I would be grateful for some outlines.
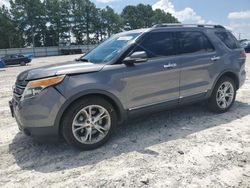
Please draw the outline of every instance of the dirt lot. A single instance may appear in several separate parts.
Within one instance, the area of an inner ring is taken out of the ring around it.
[[[228,113],[218,115],[211,113],[202,105],[198,104],[160,113],[147,117],[131,121],[119,127],[110,141],[104,146],[96,150],[80,152],[72,149],[64,143],[54,144],[40,144],[19,132],[15,120],[11,118],[7,102],[11,99],[11,89],[17,74],[26,69],[56,62],[71,60],[78,56],[60,56],[62,57],[40,58],[36,59],[27,67],[10,67],[0,72],[0,187],[46,187],[50,186],[63,187],[136,187],[146,186],[151,187],[250,187],[250,81],[248,76],[245,84],[238,92],[236,103]],[[247,72],[250,73],[250,55],[248,55]]]

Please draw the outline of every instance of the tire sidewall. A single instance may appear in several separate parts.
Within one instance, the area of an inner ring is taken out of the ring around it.
[[[101,98],[97,97],[89,97],[78,100],[71,105],[66,112],[62,122],[62,130],[63,136],[66,141],[66,142],[75,147],[82,150],[89,150],[94,149],[106,143],[112,134],[116,126],[117,122],[117,116],[115,111],[112,105],[105,100]],[[72,123],[75,116],[80,110],[89,105],[98,105],[103,107],[107,110],[110,115],[111,121],[111,123],[109,131],[105,137],[100,141],[96,143],[92,144],[84,144],[78,141],[73,134],[72,129]]]
[[[223,113],[227,111],[231,108],[235,101],[237,89],[236,91],[236,85],[233,79],[232,79],[228,77],[222,77],[216,84],[216,85],[210,98],[208,102],[208,105],[210,109],[214,112],[219,113]],[[217,98],[216,100],[218,90],[222,83],[224,83],[225,82],[230,82],[232,85],[234,89],[234,95],[233,99],[231,103],[228,107],[224,109],[219,107],[217,103]]]
[[[25,66],[26,64],[26,63],[22,61],[23,62],[20,62],[21,67],[22,66]]]

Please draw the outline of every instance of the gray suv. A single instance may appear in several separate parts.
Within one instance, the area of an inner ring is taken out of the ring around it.
[[[15,118],[21,131],[28,135],[45,140],[63,137],[71,145],[84,150],[93,149],[105,143],[109,138],[117,125],[132,117],[161,110],[167,109],[181,105],[201,101],[207,101],[208,106],[213,112],[220,113],[226,112],[234,103],[237,91],[243,84],[246,76],[245,67],[246,54],[232,34],[220,25],[178,25],[160,24],[150,28],[130,31],[116,34],[76,61],[51,65],[25,71],[18,75],[14,89],[13,99],[9,103],[12,114]]]

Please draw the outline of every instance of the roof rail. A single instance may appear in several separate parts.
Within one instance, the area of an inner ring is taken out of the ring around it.
[[[175,24],[163,23],[161,24],[157,24],[153,26],[153,28],[168,27],[199,27],[214,28],[220,28],[225,29],[224,27],[220,25],[204,24],[187,24],[175,23],[177,24],[173,23]]]

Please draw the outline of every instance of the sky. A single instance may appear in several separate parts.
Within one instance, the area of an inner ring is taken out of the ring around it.
[[[233,32],[237,37],[246,38],[250,39],[250,0],[188,0],[92,0],[98,7],[102,8],[108,5],[115,9],[117,12],[121,12],[123,8],[127,5],[136,5],[140,3],[152,5],[153,9],[161,9],[172,14],[173,15],[178,18],[179,21],[183,23],[191,23],[214,24],[220,24],[225,26]]]
[[[116,12],[120,13],[125,6],[130,5],[136,5],[140,3],[152,5],[153,9],[161,9],[172,14],[173,15],[178,18],[179,21],[183,23],[189,23],[212,24],[220,24],[225,26],[233,32],[237,38],[241,37],[250,39],[250,0],[188,0],[90,0],[93,2],[100,8],[103,8],[107,6],[111,6]],[[0,0],[0,4],[6,4],[9,0]]]

